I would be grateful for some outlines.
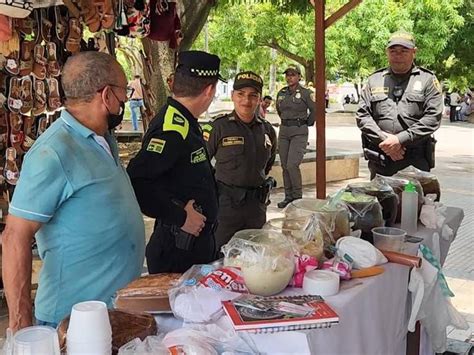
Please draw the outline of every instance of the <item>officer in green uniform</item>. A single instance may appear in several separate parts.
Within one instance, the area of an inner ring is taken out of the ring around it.
[[[372,179],[376,174],[389,176],[411,165],[428,172],[434,165],[434,149],[435,141],[432,135],[440,127],[443,105],[440,85],[434,74],[430,71],[414,64],[416,49],[414,38],[411,34],[400,31],[393,34],[389,39],[386,49],[389,67],[377,71],[370,76],[367,83],[362,92],[360,106],[356,117],[358,126],[362,132],[362,143]]]
[[[314,95],[311,90],[301,86],[299,82],[301,79],[301,72],[298,66],[292,66],[284,71],[285,77],[288,85],[279,91],[277,95],[276,108],[281,120],[281,125],[278,138],[278,149],[283,173],[283,177],[285,196],[284,200],[278,203],[278,208],[284,208],[294,200],[302,198],[302,181],[301,172],[299,167],[303,159],[308,140],[308,126],[313,126],[315,119],[315,110]]]
[[[143,214],[156,219],[154,231],[146,248],[146,254],[148,269],[151,274],[166,272],[184,272],[194,264],[203,264],[213,261],[216,255],[214,231],[216,225],[218,204],[216,184],[197,117],[207,110],[214,97],[219,73],[220,60],[217,56],[198,51],[180,52],[172,86],[173,95],[152,121],[144,139],[142,147],[135,158],[131,160],[127,169]]]
[[[235,78],[232,95],[234,109],[232,113],[218,117],[211,123],[203,127],[204,137],[207,142],[209,156],[216,158],[215,170],[219,193],[219,202],[218,225],[216,232],[216,240],[218,249],[229,241],[235,232],[244,229],[260,229],[266,221],[266,206],[273,179],[267,176],[275,160],[276,148],[276,135],[272,126],[255,112],[260,100],[263,84],[262,78],[253,72],[246,71],[238,74]]]

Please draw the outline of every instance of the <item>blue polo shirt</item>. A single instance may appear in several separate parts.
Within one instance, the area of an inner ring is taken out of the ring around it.
[[[110,305],[114,292],[140,275],[144,261],[145,237],[143,218],[127,173],[119,161],[116,140],[110,134],[104,137],[110,147],[110,153],[97,142],[95,133],[78,122],[74,117],[64,110],[59,118],[35,143],[25,157],[20,176],[9,210],[10,214],[29,220],[41,222],[42,226],[36,235],[39,253],[43,262],[35,304],[35,314],[37,319],[48,322],[57,323],[68,314],[75,303],[87,300],[101,300]]]

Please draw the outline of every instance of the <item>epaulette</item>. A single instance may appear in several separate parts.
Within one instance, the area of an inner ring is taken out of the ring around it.
[[[225,113],[227,114],[220,114],[211,118],[211,121],[214,122],[218,120],[231,115],[230,113]]]
[[[373,74],[380,72],[384,72],[382,71],[388,70],[388,67],[383,67],[385,68],[381,68],[373,72]]]
[[[433,71],[430,70],[423,67],[418,66],[418,68],[422,71],[426,72],[432,75],[435,75]]]

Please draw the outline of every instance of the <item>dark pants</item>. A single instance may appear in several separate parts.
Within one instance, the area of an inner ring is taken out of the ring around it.
[[[210,225],[206,226],[196,240],[192,249],[188,251],[177,248],[175,241],[175,236],[171,233],[170,228],[159,224],[155,222],[155,229],[146,248],[146,255],[148,270],[150,274],[173,272],[182,273],[189,269],[193,264],[206,264],[214,261],[216,257],[215,238]]]
[[[241,198],[232,197],[220,191],[219,201],[218,224],[216,232],[216,240],[217,250],[220,251],[221,247],[229,241],[236,232],[245,229],[259,229],[266,223],[266,205],[255,197],[246,198],[244,193]]]
[[[453,122],[459,120],[459,115],[457,109],[456,111],[457,106],[450,106],[450,122]]]
[[[417,151],[416,153],[410,154],[412,152],[408,151],[404,154],[406,158],[400,161],[393,162],[395,161],[388,160],[385,167],[379,165],[372,161],[368,161],[368,167],[371,173],[371,179],[373,179],[376,174],[387,176],[391,176],[395,174],[399,171],[411,165],[423,171],[430,172],[430,167],[428,161],[421,151]]]

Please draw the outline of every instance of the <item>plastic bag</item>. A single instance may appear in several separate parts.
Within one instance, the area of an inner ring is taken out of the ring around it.
[[[404,178],[417,180],[421,184],[423,191],[424,195],[433,194],[437,195],[435,201],[439,201],[441,194],[439,181],[436,175],[429,172],[423,171],[412,166],[410,166],[396,173],[395,176]]]
[[[239,270],[234,270],[228,269],[227,274],[219,273],[220,269],[215,266],[204,264],[206,265],[195,265],[188,270],[180,279],[176,287],[172,288],[168,292],[171,308],[175,317],[190,322],[208,322],[220,317],[222,310],[222,301],[233,299],[239,295],[226,289],[223,282],[219,287],[216,278],[209,278],[215,273],[223,277],[229,286],[234,282],[239,280],[229,280],[229,274],[232,273],[236,279],[241,278]],[[237,288],[242,289],[242,287]]]
[[[344,192],[338,195],[340,199],[341,203],[345,204],[351,212],[351,221],[354,222],[353,229],[355,230],[360,229],[362,232],[362,238],[369,241],[373,241],[372,234],[372,228],[384,226],[384,221],[382,213],[382,208],[376,197],[361,193],[355,192]]]
[[[292,202],[285,210],[285,214],[286,218],[293,218],[306,217],[314,214],[323,234],[324,248],[334,243],[339,238],[350,234],[349,213],[347,207],[334,200],[304,199],[299,199]]]
[[[324,245],[322,233],[315,215],[311,215],[305,217],[289,219],[291,218],[277,218],[267,221],[263,228],[269,230],[274,230],[283,234],[288,237],[289,240],[295,243],[295,246],[298,251],[300,256],[305,255],[315,258],[320,261],[323,259],[324,251]]]
[[[385,183],[391,186],[398,197],[398,203],[396,223],[400,222],[401,218],[401,201],[402,193],[405,187],[410,181],[415,185],[416,190],[418,194],[418,211],[419,213],[424,202],[424,194],[423,189],[419,181],[415,179],[396,176],[389,177],[380,175],[377,174],[373,180],[377,183]]]
[[[162,342],[164,335],[160,335],[158,336],[150,336],[146,337],[143,341],[138,338],[132,340],[126,344],[121,347],[118,352],[118,355],[168,355],[169,351],[165,345]]]
[[[344,254],[348,254],[352,259],[354,268],[360,269],[382,264],[389,262],[382,253],[370,243],[361,239],[356,238],[352,237],[343,237],[337,241],[336,245],[337,251],[337,255],[342,258]]]
[[[386,226],[392,226],[395,222],[397,215],[399,199],[393,188],[384,181],[379,179],[375,179],[369,182],[363,182],[350,184],[346,187],[345,191],[356,193],[361,193],[377,197],[382,209],[383,218]]]
[[[225,265],[239,267],[242,272],[243,278],[247,287],[251,293],[264,296],[269,296],[277,293],[283,290],[288,284],[293,275],[294,267],[294,256],[297,251],[294,247],[293,243],[284,235],[275,231],[250,229],[237,232],[227,244],[222,247]]]

